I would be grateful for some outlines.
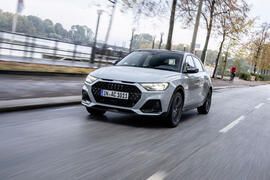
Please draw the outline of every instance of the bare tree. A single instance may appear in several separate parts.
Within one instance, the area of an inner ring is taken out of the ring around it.
[[[167,16],[169,11],[170,13],[170,18],[168,35],[167,40],[166,49],[170,50],[172,45],[173,32],[174,28],[175,16],[177,10],[177,6],[178,0],[172,0],[172,4],[170,9],[170,5],[169,0],[122,0],[124,7],[127,8],[133,9],[133,13],[134,13],[136,18],[142,14],[148,17]]]
[[[252,66],[253,64],[253,73],[256,73],[257,71],[257,67],[260,61],[260,58],[262,54],[263,50],[263,48],[266,42],[269,37],[269,32],[268,32],[270,28],[270,24],[266,23],[264,23],[261,25],[261,29],[255,32],[250,43],[251,47],[251,48],[253,51]]]
[[[218,17],[216,22],[217,24],[217,31],[218,35],[222,36],[222,39],[219,47],[219,51],[217,56],[216,58],[215,65],[213,73],[212,78],[215,78],[216,73],[219,62],[220,57],[222,53],[224,44],[224,43],[228,37],[230,40],[227,46],[227,50],[225,54],[224,65],[223,69],[222,78],[224,73],[228,56],[229,52],[228,52],[231,45],[231,41],[234,40],[239,40],[240,38],[241,33],[247,33],[247,29],[253,24],[253,20],[248,19],[247,12],[248,14],[249,10],[247,3],[243,1],[242,1],[238,4],[232,4],[228,5],[224,3],[222,7],[224,13],[226,11],[228,12]]]
[[[212,32],[213,28],[215,28],[216,24],[217,21],[219,17],[228,14],[228,10],[230,10],[230,8],[239,6],[239,0],[204,0],[203,7],[201,13],[202,16],[204,21],[203,21],[206,27],[207,32],[205,42],[202,53],[201,58],[204,63],[205,60],[209,42]],[[194,17],[196,17],[197,7],[198,9],[199,1],[197,0],[180,0],[179,5],[179,9],[178,14],[182,19],[185,23],[187,25],[188,25],[194,21]]]
[[[270,44],[268,43],[264,45],[263,48],[262,54],[260,60],[259,67],[261,71],[259,72],[263,75],[267,75],[269,74],[270,66]]]

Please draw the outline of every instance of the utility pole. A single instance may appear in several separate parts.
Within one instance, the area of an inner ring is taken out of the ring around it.
[[[94,40],[92,48],[90,63],[94,63],[96,51],[96,46],[98,33],[100,20],[101,15],[103,11],[102,10],[98,10],[97,13],[98,15],[96,29],[94,39]]]
[[[105,50],[107,45],[111,29],[113,21],[116,8],[117,0],[108,0],[109,2],[113,4],[112,7],[112,11],[110,17],[109,25],[107,31],[104,44],[103,46],[103,50]]]
[[[135,28],[132,29],[132,34],[130,42],[129,52],[133,51],[132,50],[133,42],[135,30]]]
[[[193,53],[195,52],[195,47],[197,36],[199,26],[200,22],[201,11],[202,11],[203,0],[200,0],[199,3],[198,9],[197,12],[196,20],[194,28],[192,40],[190,48],[190,52]]]
[[[162,32],[160,35],[159,49],[161,49],[161,48],[163,41],[163,37],[164,33]]]

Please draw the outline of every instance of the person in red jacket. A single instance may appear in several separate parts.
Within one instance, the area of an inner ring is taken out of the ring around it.
[[[237,70],[235,66],[232,66],[230,70],[231,76],[230,80],[233,81],[234,78],[236,74],[236,70]]]

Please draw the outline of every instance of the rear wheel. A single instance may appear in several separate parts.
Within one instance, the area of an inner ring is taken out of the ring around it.
[[[210,110],[212,98],[212,92],[210,89],[209,91],[205,101],[203,105],[197,108],[197,110],[199,114],[208,114]]]
[[[91,115],[96,116],[101,116],[107,111],[97,109],[89,108],[91,107],[86,107],[87,110]]]
[[[167,122],[170,127],[177,127],[180,122],[182,114],[183,104],[184,104],[183,100],[183,96],[180,92],[176,92],[173,96],[172,98],[172,102],[169,109],[169,112],[166,118]]]

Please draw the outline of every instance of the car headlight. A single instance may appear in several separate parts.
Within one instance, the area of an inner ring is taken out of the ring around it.
[[[87,84],[88,83],[92,83],[96,81],[98,79],[90,75],[88,75],[86,79]]]
[[[143,83],[141,84],[146,90],[151,91],[162,91],[166,90],[169,85],[169,83]]]

